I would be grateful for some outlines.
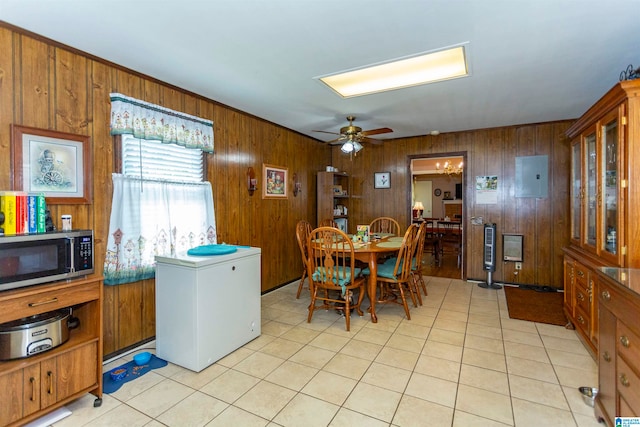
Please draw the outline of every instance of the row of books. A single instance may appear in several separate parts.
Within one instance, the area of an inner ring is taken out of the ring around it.
[[[0,191],[0,234],[10,235],[14,234],[37,233],[44,233],[46,230],[46,202],[44,193],[29,193],[21,191]]]

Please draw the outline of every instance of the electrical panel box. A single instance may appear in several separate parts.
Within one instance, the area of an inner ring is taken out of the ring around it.
[[[548,197],[548,155],[540,155],[538,156],[530,156],[516,157],[515,174],[515,197],[521,197],[544,198]]]

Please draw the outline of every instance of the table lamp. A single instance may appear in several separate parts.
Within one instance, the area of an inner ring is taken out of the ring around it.
[[[423,205],[420,201],[416,201],[412,209],[413,211],[413,218],[417,219],[422,217],[422,214],[424,210],[424,206]]]

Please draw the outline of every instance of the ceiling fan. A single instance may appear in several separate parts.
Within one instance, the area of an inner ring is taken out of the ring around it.
[[[341,128],[339,133],[318,130],[314,130],[314,132],[328,133],[330,134],[339,135],[339,137],[327,142],[331,145],[342,145],[341,150],[346,153],[356,153],[362,149],[362,143],[367,142],[375,144],[381,144],[383,141],[368,137],[371,135],[375,135],[393,132],[393,130],[387,127],[363,131],[362,128],[353,125],[353,121],[357,118],[353,116],[347,116],[347,120],[349,121],[349,125]]]

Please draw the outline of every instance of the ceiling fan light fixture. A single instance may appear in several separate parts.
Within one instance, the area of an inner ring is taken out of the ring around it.
[[[455,78],[469,76],[466,59],[465,46],[461,45],[436,51],[432,51],[409,57],[405,57],[393,61],[330,75],[319,77],[320,80],[341,96],[345,98],[358,96],[419,85]]]
[[[353,144],[353,149],[355,153],[359,152],[364,147],[358,141],[354,141]]]
[[[350,153],[354,151],[354,143],[350,142],[352,141],[346,141],[341,147],[341,151],[345,153]]]

